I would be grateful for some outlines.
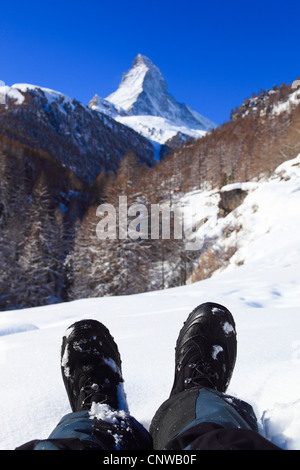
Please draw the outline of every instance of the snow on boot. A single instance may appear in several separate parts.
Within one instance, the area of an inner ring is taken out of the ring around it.
[[[208,302],[199,306],[192,311],[180,332],[177,340],[175,354],[175,375],[171,395],[173,395],[192,388],[201,386],[211,388],[224,393],[229,384],[236,361],[237,345],[235,325],[234,319],[228,309],[218,304]]]
[[[108,329],[102,324],[95,320],[82,320],[70,326],[66,331],[62,341],[61,354],[61,370],[64,383],[70,403],[72,411],[90,410],[93,402],[108,404],[112,409],[119,410],[128,410],[126,398],[123,388],[123,381],[121,367],[121,358],[116,344]]]

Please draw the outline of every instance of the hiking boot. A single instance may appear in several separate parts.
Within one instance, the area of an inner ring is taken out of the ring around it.
[[[175,375],[174,382],[171,393],[173,395],[192,388],[206,387],[211,388],[220,392],[225,392],[229,384],[233,371],[236,359],[237,343],[236,336],[235,323],[231,313],[226,308],[221,305],[209,302],[199,306],[192,311],[180,332],[177,340],[175,352]]]
[[[108,329],[102,324],[95,320],[82,320],[71,325],[66,331],[62,341],[61,354],[61,370],[64,383],[70,403],[72,411],[90,410],[92,402],[100,403],[104,403],[116,410],[126,410],[127,406],[126,399],[123,389],[123,381],[121,369],[121,360],[118,348]]]

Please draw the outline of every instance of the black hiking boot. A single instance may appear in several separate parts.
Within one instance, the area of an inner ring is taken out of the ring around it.
[[[235,364],[236,359],[237,343],[234,319],[228,309],[219,304],[211,303],[204,303],[193,310],[181,330],[176,344],[175,357],[175,375],[174,382],[171,393],[173,395],[192,388],[206,387],[214,389],[220,392],[225,392],[229,384]]]
[[[64,383],[70,403],[72,411],[90,410],[92,402],[101,403],[105,403],[115,410],[126,410],[127,405],[125,395],[123,391],[123,381],[121,369],[121,360],[118,348],[108,329],[102,324],[95,320],[83,320],[73,324],[67,329],[63,338],[61,352],[61,370]]]

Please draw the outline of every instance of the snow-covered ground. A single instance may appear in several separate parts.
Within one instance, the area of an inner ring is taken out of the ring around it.
[[[260,424],[260,432],[285,449],[300,449],[300,234],[300,157],[279,167],[273,179],[252,185],[243,205],[224,219],[218,221],[214,211],[215,195],[210,206],[206,197],[198,197],[198,202],[210,208],[211,214],[208,223],[217,230],[226,223],[236,225],[237,219],[242,227],[234,234],[238,248],[232,263],[223,271],[204,281],[162,291],[129,296],[88,299],[45,307],[0,313],[0,362],[1,384],[0,414],[1,418],[0,449],[12,449],[34,438],[46,438],[62,416],[70,410],[60,373],[60,342],[65,329],[75,321],[84,318],[94,318],[104,323],[110,330],[119,346],[122,358],[126,392],[131,413],[147,427],[157,408],[168,396],[172,385],[174,369],[174,349],[177,336],[183,322],[194,307],[206,301],[218,302],[228,307],[235,317],[238,337],[238,354],[236,368],[227,392],[249,402],[254,408]]]

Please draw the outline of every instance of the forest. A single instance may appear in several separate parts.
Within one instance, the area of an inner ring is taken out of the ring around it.
[[[96,209],[104,202],[118,208],[120,196],[126,196],[128,205],[141,204],[149,210],[147,223],[150,228],[151,205],[163,203],[173,206],[181,196],[197,189],[220,188],[229,183],[255,180],[269,176],[280,163],[296,156],[300,150],[300,110],[298,105],[291,111],[278,114],[272,112],[274,103],[289,96],[290,87],[283,86],[274,94],[263,94],[244,101],[241,107],[233,112],[230,120],[197,141],[191,139],[184,144],[167,152],[160,161],[153,165],[141,161],[132,150],[126,151],[115,172],[104,169],[90,182],[74,173],[73,169],[44,149],[34,147],[4,133],[0,133],[0,310],[7,310],[63,302],[81,298],[130,294],[185,284],[193,278],[193,273],[203,271],[198,277],[204,278],[212,274],[217,261],[209,256],[209,244],[198,250],[186,250],[186,239],[172,236],[168,238],[161,237],[162,220],[159,229],[159,237],[155,239],[148,237],[131,238],[99,239],[96,230],[99,219]],[[175,223],[171,216],[171,226]],[[203,269],[203,259],[207,263]],[[229,261],[226,255],[223,262]]]

